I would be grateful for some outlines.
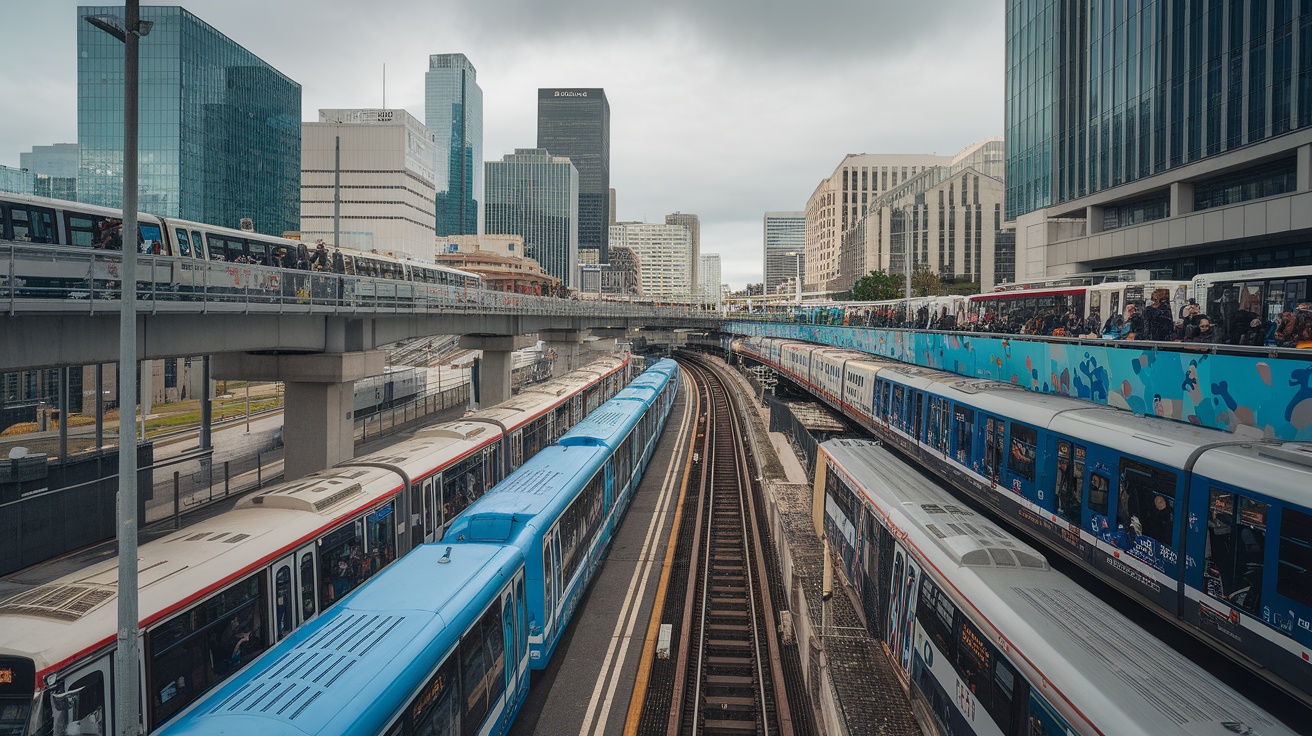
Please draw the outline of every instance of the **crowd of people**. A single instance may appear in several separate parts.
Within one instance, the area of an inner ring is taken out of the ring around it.
[[[910,313],[901,306],[875,307],[859,310],[815,310],[798,316],[802,322],[874,327],[1119,340],[1170,341],[1248,346],[1267,346],[1312,348],[1312,302],[1305,301],[1273,320],[1264,319],[1258,304],[1244,303],[1228,314],[1208,315],[1193,298],[1176,311],[1173,307],[1169,289],[1156,289],[1147,304],[1131,302],[1120,312],[1105,318],[1095,306],[1084,315],[1060,302],[1046,309],[1016,309],[1006,313],[999,313],[987,307],[981,312],[952,313],[946,305],[933,309],[925,304]]]

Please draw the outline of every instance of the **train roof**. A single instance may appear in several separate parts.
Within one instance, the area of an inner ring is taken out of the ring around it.
[[[429,680],[434,669],[453,653],[461,635],[524,565],[522,553],[512,547],[467,544],[457,545],[430,544],[421,546],[376,575],[333,608],[303,626],[217,690],[197,702],[159,733],[164,734],[229,734],[234,733],[289,734],[381,732],[404,703]]]
[[[611,453],[606,447],[582,445],[570,446],[553,445],[541,450],[459,515],[447,531],[444,540],[460,542],[514,543],[525,547],[532,542],[517,538],[524,533],[539,535],[567,508],[583,487],[602,466]]]
[[[1196,454],[1201,450],[1215,445],[1233,442],[1239,439],[1232,433],[1162,418],[1138,415],[1125,410],[1091,407],[1087,407],[1055,416],[1047,428],[1051,431],[1135,455],[1176,468],[1188,469]]]
[[[321,534],[343,516],[363,511],[387,497],[396,487],[395,476],[378,468],[353,468],[322,471],[299,481],[275,486],[243,501],[237,508],[139,546],[140,620],[144,629],[236,581],[242,571],[265,565]],[[0,601],[0,652],[28,657],[35,661],[38,674],[112,641],[117,629],[117,555],[111,555],[79,570]],[[179,590],[193,591],[183,599]]]
[[[1210,480],[1225,483],[1237,488],[1257,490],[1268,496],[1294,502],[1301,507],[1312,506],[1312,488],[1307,480],[1312,469],[1312,443],[1256,443],[1212,448],[1203,453],[1198,459],[1193,469],[1194,473]]]
[[[607,375],[623,367],[625,359],[617,356],[608,356],[556,379],[528,388],[506,401],[489,408],[467,415],[466,420],[484,420],[503,425],[508,431],[512,431],[541,415],[545,411],[563,403],[575,393],[597,382]]]
[[[602,445],[613,450],[627,437],[634,426],[639,422],[650,406],[651,398],[635,397],[617,397],[608,401],[569,430],[558,440],[558,444],[567,446],[580,445]],[[635,393],[643,390],[636,388]]]
[[[958,608],[972,609],[971,619],[988,623],[981,631],[1032,682],[1045,684],[1044,696],[1071,722],[1086,721],[1103,734],[1169,736],[1220,736],[1247,732],[1230,729],[1226,724],[1241,724],[1255,728],[1254,735],[1289,734],[1289,730],[1198,666],[1158,640],[1062,574],[1041,565],[1026,565],[1022,555],[1043,556],[981,516],[962,506],[952,495],[906,466],[877,444],[864,441],[832,440],[821,445],[843,470],[855,489],[914,551],[919,562],[932,568],[934,576],[949,583],[944,590]],[[1005,550],[1006,564],[998,564],[993,550]],[[988,547],[988,555],[980,553],[978,547]],[[1008,561],[1013,554],[1021,565]]]

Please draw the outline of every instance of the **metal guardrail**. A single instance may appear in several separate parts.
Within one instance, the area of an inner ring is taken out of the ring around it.
[[[137,300],[140,313],[267,313],[355,315],[365,313],[478,313],[575,317],[657,318],[719,320],[720,314],[688,308],[601,301],[584,301],[310,271],[291,270],[264,266],[168,256],[137,255]],[[0,302],[7,314],[46,313],[94,314],[117,311],[122,289],[120,277],[123,252],[76,247],[0,241]]]

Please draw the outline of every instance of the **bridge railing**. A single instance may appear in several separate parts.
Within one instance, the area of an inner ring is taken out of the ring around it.
[[[601,301],[584,301],[312,271],[291,270],[260,265],[138,254],[136,296],[142,313],[206,311],[276,313],[478,313],[580,317],[696,318],[714,320],[719,315],[690,308]],[[117,310],[123,288],[121,280],[122,252],[87,248],[0,241],[0,305],[10,316],[22,312],[93,313]]]

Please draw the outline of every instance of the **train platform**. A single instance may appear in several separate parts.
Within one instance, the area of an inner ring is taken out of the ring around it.
[[[622,734],[642,652],[680,494],[694,420],[686,383],[680,390],[667,425],[625,517],[598,572],[546,670],[534,674],[529,696],[510,732],[512,736],[535,734]]]

